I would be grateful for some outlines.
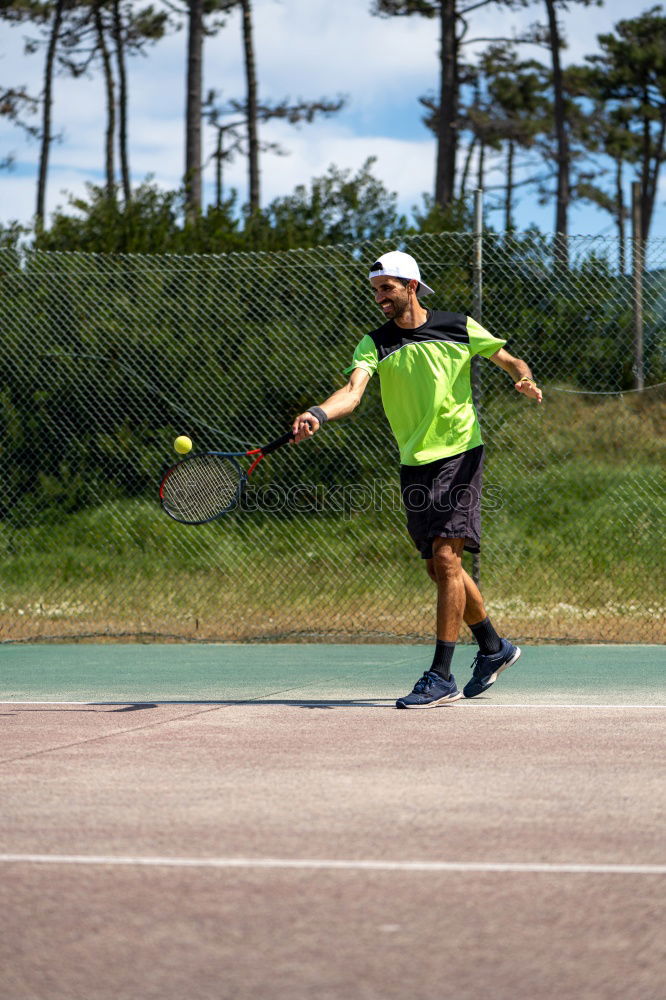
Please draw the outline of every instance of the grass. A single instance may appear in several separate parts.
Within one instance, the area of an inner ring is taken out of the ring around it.
[[[209,526],[185,527],[167,519],[152,500],[124,500],[58,518],[52,513],[41,523],[17,531],[0,524],[2,638],[129,632],[207,638],[275,637],[324,632],[334,636],[431,637],[434,626],[434,590],[405,532],[401,511],[369,511],[336,518],[320,513],[286,519],[261,513],[239,513]],[[659,553],[665,513],[663,444],[666,401],[646,402],[646,396],[592,400],[556,394],[541,408],[510,404],[493,412],[495,432],[489,434],[481,582],[491,614],[505,632],[519,638],[664,642],[664,575]]]

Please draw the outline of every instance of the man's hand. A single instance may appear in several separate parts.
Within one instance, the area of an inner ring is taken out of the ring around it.
[[[542,391],[531,378],[524,377],[515,383],[515,389],[519,392],[531,398],[534,398],[540,404],[542,400]]]
[[[530,368],[523,360],[514,357],[503,348],[491,356],[490,360],[504,370],[513,379],[515,389],[522,394],[534,399],[539,403],[542,401],[542,392],[532,377]]]
[[[310,412],[306,411],[295,418],[292,429],[294,434],[294,442],[299,443],[304,440],[313,436],[320,427],[320,424],[316,417]]]

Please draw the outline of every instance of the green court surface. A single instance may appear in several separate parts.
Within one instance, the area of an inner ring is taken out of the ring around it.
[[[423,645],[391,645],[216,644],[202,645],[94,644],[10,644],[0,647],[0,702],[96,702],[100,703],[225,702],[262,701],[289,704],[328,703],[342,707],[347,704],[390,704],[396,696],[406,693],[430,662],[430,648]],[[665,646],[548,645],[523,647],[521,659],[487,693],[465,705],[589,705],[666,706]],[[456,648],[453,668],[460,688],[468,679],[476,647],[465,645]]]

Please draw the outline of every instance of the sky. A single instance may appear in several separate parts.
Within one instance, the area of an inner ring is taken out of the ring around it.
[[[432,133],[423,125],[419,96],[435,93],[438,77],[438,23],[420,17],[384,19],[370,16],[370,0],[254,0],[254,31],[260,100],[346,98],[348,103],[339,114],[297,127],[280,122],[267,123],[260,131],[261,140],[279,143],[290,155],[263,154],[261,161],[261,199],[263,205],[326,173],[331,164],[355,174],[369,157],[377,157],[372,171],[398,199],[398,207],[408,215],[433,189],[436,146]],[[167,190],[179,187],[183,173],[186,48],[186,31],[180,30],[129,62],[129,131],[132,180],[135,185],[149,178]],[[103,183],[104,97],[99,73],[85,80],[57,76],[54,87],[53,128],[62,137],[52,148],[47,194],[47,214],[85,191],[86,182]],[[38,146],[15,127],[0,118],[0,161],[11,153],[15,166],[0,173],[0,222],[30,221],[35,206]],[[633,17],[652,6],[651,2],[635,6],[627,0],[607,0],[602,7],[570,7],[560,18],[568,45],[563,61],[580,62],[597,48],[596,37],[625,17]],[[218,36],[206,40],[204,55],[204,92],[214,88],[224,99],[244,97],[245,87],[240,19],[233,13]],[[23,42],[30,29],[0,26],[0,88],[23,86],[33,95],[40,94],[43,55],[25,55]],[[487,7],[470,16],[469,36],[508,35],[543,16],[541,3],[515,13]],[[554,205],[539,206],[536,196],[519,189],[516,216],[519,229],[534,223],[545,232],[553,230]],[[570,216],[570,233],[614,235],[614,223],[608,214],[588,206],[574,206]],[[237,188],[240,204],[246,199],[246,160],[240,158],[225,167],[225,189]],[[666,170],[651,234],[666,237]],[[205,200],[214,199],[214,164],[210,161],[204,176]],[[487,223],[502,227],[501,211],[493,211],[493,193],[486,194]],[[205,159],[213,151],[214,135],[209,127],[204,129]],[[501,166],[488,177],[488,186],[502,183]],[[548,53],[526,46],[523,54],[546,59]]]

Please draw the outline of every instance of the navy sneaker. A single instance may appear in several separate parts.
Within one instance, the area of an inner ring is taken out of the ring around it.
[[[517,661],[521,654],[521,650],[506,639],[501,639],[501,649],[496,653],[484,655],[478,652],[473,664],[473,674],[471,679],[464,688],[463,693],[465,698],[469,699],[477,696],[492,686],[501,672]]]
[[[449,680],[445,680],[442,676],[434,672],[427,671],[416,683],[412,692],[396,701],[396,709],[422,709],[436,707],[460,699],[464,695],[457,689],[455,678],[451,674]]]

